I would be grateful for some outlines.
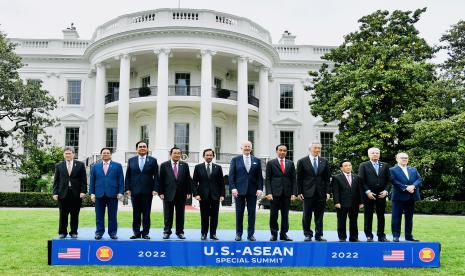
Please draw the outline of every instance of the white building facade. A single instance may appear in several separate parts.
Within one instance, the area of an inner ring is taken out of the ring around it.
[[[322,62],[320,56],[328,51],[331,47],[295,45],[295,37],[286,31],[278,43],[273,44],[269,32],[259,25],[246,18],[209,10],[185,9],[158,9],[123,15],[98,26],[90,40],[80,39],[74,27],[63,31],[64,39],[39,39],[15,38],[9,39],[17,44],[16,51],[27,65],[20,70],[21,77],[28,80],[40,80],[44,89],[59,100],[58,108],[52,114],[59,119],[59,126],[47,130],[57,145],[75,147],[78,159],[93,163],[103,146],[114,149],[113,159],[123,163],[135,153],[135,143],[140,140],[147,141],[151,154],[161,162],[167,160],[169,149],[175,145],[183,149],[183,158],[192,165],[202,161],[202,151],[208,147],[217,150],[216,162],[222,164],[227,172],[231,157],[240,152],[240,142],[252,140],[255,155],[264,159],[275,157],[275,146],[280,143],[288,144],[290,158],[295,161],[308,154],[308,143],[321,140],[324,150],[328,148],[337,130],[337,125],[327,125],[311,115],[308,103],[312,95],[303,88],[311,82],[307,71],[318,70]]]

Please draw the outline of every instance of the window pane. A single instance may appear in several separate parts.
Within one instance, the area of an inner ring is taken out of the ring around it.
[[[144,87],[149,87],[150,85],[150,76],[148,76],[141,79],[141,86]]]
[[[280,108],[283,109],[293,109],[293,85],[285,84],[281,84],[280,87]]]
[[[334,141],[333,140],[333,132],[321,132],[320,135],[320,142],[322,146],[321,155],[323,157],[329,159],[333,158],[331,151],[331,147]]]
[[[287,148],[287,154],[286,158],[287,158],[293,161],[294,159],[294,146],[293,148],[294,140],[294,132],[292,131],[281,131],[280,134],[280,142],[281,144],[285,144]]]
[[[142,127],[141,125],[140,132],[140,140],[145,142],[148,146],[149,144],[149,134],[148,127],[147,125],[143,125]]]
[[[66,129],[65,142],[65,146],[69,146],[74,148],[75,152],[75,157],[77,160],[79,153],[79,128],[71,127],[67,128]]]
[[[216,156],[219,156],[221,149],[221,130],[223,130],[219,127],[216,127],[215,130],[215,150]]]
[[[68,80],[67,102],[67,104],[79,105],[81,102],[81,80]]]
[[[106,131],[106,147],[110,148],[114,153],[116,151],[117,143],[117,129],[115,128],[107,128]]]
[[[174,142],[175,146],[179,147],[182,151],[186,153],[189,152],[189,124],[185,123],[175,123],[175,129]]]

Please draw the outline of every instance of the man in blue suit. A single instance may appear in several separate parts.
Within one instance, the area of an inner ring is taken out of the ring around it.
[[[148,155],[148,146],[143,140],[136,143],[137,156],[133,157],[128,160],[128,164],[126,172],[125,186],[125,190],[131,199],[133,210],[133,221],[132,225],[134,234],[129,239],[136,239],[141,238],[146,239],[150,239],[149,233],[150,229],[150,215],[153,196],[156,196],[158,191],[158,164],[156,159]],[[142,220],[143,230],[140,229],[141,223],[141,216]]]
[[[243,225],[243,219],[245,208],[247,205],[248,217],[248,234],[247,239],[250,241],[255,241],[254,233],[255,227],[256,206],[257,198],[261,195],[263,188],[263,178],[260,159],[250,154],[252,150],[252,145],[250,141],[246,141],[241,144],[242,155],[236,156],[231,160],[229,174],[229,184],[232,194],[235,199],[236,209],[236,241],[242,241]]]
[[[393,241],[398,243],[401,231],[402,212],[404,213],[405,219],[405,240],[409,241],[418,242],[419,240],[413,238],[412,232],[413,224],[413,216],[415,201],[420,200],[419,186],[421,185],[422,180],[416,168],[408,166],[408,155],[405,153],[398,153],[396,156],[397,165],[391,168],[390,167],[390,172],[392,184],[392,193],[391,197],[392,203],[392,227]]]
[[[105,215],[105,208],[108,208],[108,233],[111,239],[117,239],[117,219],[118,199],[122,199],[124,191],[124,177],[121,164],[113,161],[111,161],[111,150],[108,148],[103,148],[100,153],[102,161],[94,165],[91,170],[90,179],[90,188],[91,200],[95,203],[96,221],[96,226],[95,239],[100,241],[105,231],[104,219]]]

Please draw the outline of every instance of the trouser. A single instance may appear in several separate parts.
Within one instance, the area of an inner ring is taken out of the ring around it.
[[[309,198],[305,197],[303,204],[303,216],[302,220],[303,230],[305,236],[313,237],[313,232],[310,227],[311,227],[312,212],[314,214],[315,226],[315,238],[319,238],[323,236],[323,220],[324,210],[326,202],[326,198],[321,198],[316,196]]]
[[[105,196],[100,197],[96,199],[95,203],[96,223],[96,230],[95,234],[99,235],[103,235],[105,231],[105,210],[107,207],[108,217],[108,235],[112,236],[117,234],[117,221],[118,199],[110,197]]]
[[[413,239],[412,233],[413,225],[413,215],[414,211],[415,201],[411,200],[406,201],[392,201],[392,231],[393,237],[400,238],[402,217],[402,213],[404,213],[405,219],[405,239]]]
[[[278,214],[281,210],[281,227],[280,236],[285,236],[289,229],[289,220],[290,196],[273,196],[273,200],[270,201],[270,217],[269,224],[271,233],[273,236],[277,236],[279,228],[278,221]]]
[[[206,235],[208,232],[210,227],[210,236],[215,235],[216,235],[217,226],[218,224],[219,204],[220,204],[219,200],[213,200],[210,198],[206,198],[208,199],[201,199],[200,201],[201,223],[201,234],[202,234]]]
[[[152,201],[153,197],[152,194],[140,194],[138,195],[132,195],[131,198],[133,209],[133,221],[132,225],[134,234],[136,236],[144,235],[148,235],[150,230],[151,222],[151,217],[150,219]],[[141,233],[140,226],[141,228],[141,216],[142,218],[142,224],[143,228]]]
[[[254,193],[253,195],[238,195],[236,198],[236,235],[242,236],[243,232],[243,219],[244,215],[245,207],[247,207],[248,217],[248,227],[247,231],[248,233],[247,237],[250,237],[254,235],[255,228],[256,208],[257,197]]]
[[[164,218],[164,233],[170,235],[172,234],[172,231],[174,211],[176,212],[176,235],[184,234],[184,218],[185,214],[186,194],[182,194],[176,193],[173,201],[169,201],[163,200]]]
[[[347,236],[346,231],[346,226],[347,216],[349,219],[349,239],[350,241],[354,241],[358,239],[358,227],[357,223],[358,215],[358,207],[352,207],[348,208],[342,207],[336,209],[337,215],[337,230],[339,239],[346,240]]]
[[[58,233],[66,235],[68,234],[67,230],[68,224],[68,218],[70,215],[70,235],[75,234],[77,235],[77,231],[79,222],[79,215],[82,199],[73,195],[73,194],[70,188],[67,193],[66,197],[58,200],[59,214],[59,229]]]
[[[372,228],[373,218],[373,213],[376,212],[377,218],[377,235],[378,239],[385,238],[385,220],[386,198],[378,198],[374,200],[368,199],[364,200],[364,230],[366,237],[370,237],[373,238]]]

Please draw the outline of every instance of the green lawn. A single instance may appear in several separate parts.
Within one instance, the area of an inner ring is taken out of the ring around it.
[[[44,274],[82,275],[87,274],[109,274],[140,275],[160,273],[170,274],[211,275],[256,275],[260,273],[268,275],[276,275],[284,273],[291,275],[325,274],[330,275],[351,275],[355,273],[363,275],[384,275],[432,274],[465,275],[465,217],[415,215],[414,220],[414,236],[422,240],[433,241],[438,241],[442,244],[441,261],[441,269],[396,269],[350,268],[247,268],[217,267],[125,267],[73,266],[47,266],[47,240],[57,235],[58,209],[26,209],[22,210],[0,209],[0,275],[10,274],[21,275]],[[219,229],[234,229],[234,212],[226,212],[220,214]],[[82,210],[80,217],[80,227],[95,227],[93,210]],[[188,212],[186,216],[186,228],[200,228],[200,214]],[[265,212],[257,215],[256,229],[268,229],[268,223],[269,213]],[[325,213],[325,230],[336,230],[336,218],[334,213]],[[119,227],[131,227],[131,212],[119,212]],[[301,229],[301,213],[292,213],[290,217],[290,229]],[[152,213],[152,228],[162,228],[162,213]],[[359,225],[363,225],[363,216],[359,216]],[[387,222],[388,229],[390,224],[390,218],[388,215]]]

